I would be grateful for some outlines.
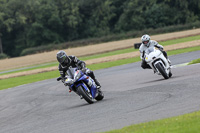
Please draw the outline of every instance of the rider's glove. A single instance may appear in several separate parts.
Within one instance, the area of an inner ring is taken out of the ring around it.
[[[155,47],[159,49],[161,51],[163,51],[163,47],[162,47],[155,45]]]
[[[161,51],[163,51],[163,48],[161,47],[156,47]]]
[[[86,68],[85,67],[80,70],[84,73],[86,72]]]
[[[63,78],[61,77],[59,77],[58,76],[57,81],[59,81]]]
[[[86,67],[85,63],[83,61],[79,61],[77,64],[79,70],[81,70]]]
[[[57,77],[57,81],[61,81],[60,80],[64,83],[65,79],[63,77],[59,77],[58,79]]]

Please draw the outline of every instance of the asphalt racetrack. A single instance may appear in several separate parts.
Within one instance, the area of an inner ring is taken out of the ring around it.
[[[56,79],[51,79],[4,90],[0,90],[0,133],[90,133],[108,131],[114,129],[118,129],[130,125],[179,115],[200,110],[200,64],[185,66],[178,66],[176,65],[188,62],[194,59],[200,58],[200,51],[171,56],[170,57],[172,64],[176,66],[172,69],[173,77],[166,80],[161,76],[154,74],[152,70],[143,70],[140,66],[140,62],[95,71],[95,74],[101,83],[105,96],[103,100],[90,105],[86,101],[82,100],[74,93],[69,93],[67,88],[61,82],[57,82]]]

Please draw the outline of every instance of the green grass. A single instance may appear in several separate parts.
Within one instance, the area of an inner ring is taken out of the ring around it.
[[[49,72],[48,72],[36,74],[24,76],[11,78],[0,80],[0,85],[1,83],[0,90],[1,90],[17,86],[21,85],[35,82],[43,80],[55,78],[60,76],[58,71],[51,71]],[[120,60],[109,62],[97,64],[88,65],[87,67],[91,69],[91,70],[95,70],[107,68],[120,65],[131,63],[141,60],[140,59],[139,57],[135,57],[137,58],[133,58]]]
[[[200,58],[195,60],[194,60],[188,63],[188,65],[200,63]]]
[[[78,59],[85,60],[83,61],[97,58],[102,58],[103,57],[115,55],[120,54],[128,53],[136,51],[138,51],[138,49],[131,48],[119,50],[114,51],[101,54],[94,55],[85,57],[81,57]]]
[[[92,70],[96,70],[103,69],[116,66],[127,64],[132,63],[139,61],[141,61],[140,57],[134,57],[136,58],[131,58],[125,59],[114,61],[102,63],[97,64],[89,65],[87,67]]]
[[[44,80],[53,78],[58,77],[59,77],[59,72],[57,71],[52,71],[48,72],[42,73],[30,75],[17,77],[13,78],[11,78],[0,80],[0,90],[1,90],[14,87],[21,85],[35,82]]]
[[[92,56],[80,57],[79,59],[84,61],[92,59],[104,57],[109,56],[120,54],[128,53],[136,51],[138,51],[138,49],[130,48],[127,49],[119,50],[114,51],[101,54],[93,55]],[[183,38],[172,40],[160,42],[159,43],[163,45],[163,46],[175,44],[180,43],[192,41],[197,40],[199,40],[200,36],[200,35],[196,35],[198,36],[194,36]],[[43,68],[49,68],[47,67],[57,66],[58,64],[57,62],[53,62],[51,63],[43,64],[34,66],[34,68],[30,68],[22,70],[21,70],[10,72],[0,74],[1,75],[5,75],[7,74],[19,72],[31,70]]]
[[[133,125],[117,130],[110,131],[105,133],[133,133],[196,133],[200,131],[200,112],[195,112],[193,113],[187,114],[175,117],[159,120],[141,124]],[[0,80],[0,90],[6,89],[25,84],[39,81],[58,77],[60,72],[56,71],[50,71],[52,72],[48,72],[31,75],[24,76]],[[88,65],[88,66],[91,70],[95,70],[112,67],[135,62],[140,61],[140,57],[134,57],[136,58],[132,58],[102,63],[98,64]],[[190,48],[182,49],[171,51],[168,52],[168,55],[172,55],[177,54],[194,51],[200,50],[200,49],[199,45],[198,47],[194,47]],[[200,62],[200,58],[194,61],[195,62]]]
[[[194,47],[187,48],[181,49],[180,49],[169,51],[167,53],[169,56],[172,55],[180,54],[188,52],[199,51],[200,50],[200,46],[196,46]]]
[[[34,82],[43,80],[48,79],[55,78],[59,76],[59,72],[57,71],[52,71],[50,72],[41,73],[37,74],[24,76],[12,78],[0,80],[0,90],[9,88],[24,84],[32,83]],[[140,58],[138,57],[134,57],[136,58],[131,58],[125,59],[114,61],[90,65],[86,66],[92,70],[97,70],[112,67],[127,64],[135,62],[140,61]],[[168,55],[180,54],[183,53],[200,50],[200,47],[198,46],[196,47],[182,49],[171,51],[168,52]]]
[[[24,84],[31,83],[38,81],[44,80],[47,79],[55,78],[59,76],[59,72],[57,71],[53,71],[49,72],[41,73],[37,74],[24,76],[12,78],[0,80],[0,85],[1,83],[0,90],[9,88]],[[97,70],[112,67],[127,64],[135,62],[140,61],[140,58],[138,57],[134,57],[136,58],[131,58],[125,59],[114,61],[90,65],[86,66],[92,70]],[[168,55],[180,54],[183,53],[200,50],[200,47],[198,46],[196,47],[182,49],[171,51],[168,52]]]
[[[106,53],[94,55],[85,57],[81,57],[80,59],[82,60],[86,60],[98,58],[109,56],[120,54],[128,53],[136,51],[138,51],[138,49],[130,48],[127,49],[119,50]],[[196,35],[198,36],[194,36],[183,38],[172,40],[160,42],[159,43],[164,46],[169,45],[171,45],[181,43],[192,41],[197,40],[199,40],[200,36],[200,35]]]
[[[58,66],[58,62],[51,62],[53,63],[48,63],[37,65],[31,66],[27,66],[32,68],[30,68],[24,67],[26,68],[22,70],[18,70],[10,72],[1,73],[0,75],[4,75],[14,73],[20,72],[33,70],[38,69],[51,67],[56,66]],[[21,69],[23,68],[19,68],[17,69]],[[8,69],[7,71],[9,71]],[[2,70],[1,72],[3,72]]]
[[[114,130],[106,132],[104,133],[199,133],[200,129],[200,111],[196,112],[195,112],[183,115],[170,118],[159,120],[149,122],[145,123],[128,126],[118,130]]]
[[[200,35],[196,35],[198,36],[194,36],[182,38],[173,40],[171,40],[160,42],[159,43],[164,46],[169,45],[180,43],[188,42],[192,41],[199,40],[200,36]]]

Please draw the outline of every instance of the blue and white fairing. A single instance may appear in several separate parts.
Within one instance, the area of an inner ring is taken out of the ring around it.
[[[74,69],[74,75],[73,80],[74,78],[74,82],[75,83],[71,84],[71,87],[75,86],[77,88],[80,86],[82,86],[86,91],[91,92],[92,97],[95,98],[96,96],[96,94],[97,90],[96,85],[93,79],[85,74],[80,70]],[[82,82],[79,81],[84,81]],[[77,83],[76,85],[74,84]],[[84,84],[85,83],[87,84]]]

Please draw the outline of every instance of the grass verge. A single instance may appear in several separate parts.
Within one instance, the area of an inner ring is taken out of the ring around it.
[[[199,51],[200,50],[200,46],[197,46],[188,48],[180,49],[169,51],[167,52],[168,56],[173,55],[181,54],[184,53],[188,52]]]
[[[174,117],[165,119],[148,122],[135,125],[128,126],[118,130],[114,130],[106,132],[104,133],[198,133],[200,130],[200,111],[196,112],[195,112],[187,114]]]
[[[200,63],[200,58],[195,60],[194,60],[188,63],[188,65]]]
[[[58,77],[59,77],[59,72],[57,71],[50,71],[52,72],[48,72],[36,74],[24,76],[11,78],[0,80],[0,85],[1,83],[0,90],[1,90],[9,88],[14,87],[21,85],[35,82],[44,80],[53,78]]]
[[[58,66],[58,62],[54,62],[50,63],[47,63],[39,65],[37,65],[26,67],[15,69],[14,70],[0,71],[0,72],[4,72],[2,73],[0,73],[0,75],[4,75],[14,73],[20,72],[33,70],[38,69],[51,67],[56,66]]]
[[[0,90],[1,90],[17,86],[21,85],[35,82],[48,79],[55,78],[60,76],[58,71],[51,71],[49,72],[41,73],[37,74],[24,76],[11,78],[0,80],[0,85],[1,83]],[[141,60],[140,59],[139,57],[135,57],[137,58],[132,58],[121,60],[120,60],[109,62],[102,63],[98,64],[88,65],[87,67],[91,69],[91,70],[95,70],[107,68],[120,65],[136,62]]]
[[[120,54],[128,53],[136,51],[138,51],[138,49],[130,48],[127,49],[119,50],[106,53],[94,55],[85,57],[81,57],[80,59],[85,61],[86,60],[98,58],[109,56]],[[183,38],[172,40],[160,42],[159,43],[164,46],[176,44],[181,43],[188,42],[192,41],[199,40],[200,36],[200,35],[196,35],[198,36],[194,36]]]
[[[12,78],[0,80],[0,85],[1,83],[0,90],[1,90],[17,86],[29,83],[31,83],[39,81],[48,79],[55,78],[59,76],[59,72],[57,71],[52,71],[50,72],[41,73],[37,74],[24,76]],[[92,70],[97,70],[112,67],[127,64],[135,62],[140,61],[140,58],[138,57],[134,57],[136,58],[131,58],[125,59],[114,61],[102,63],[90,65],[86,66]],[[169,50],[168,55],[170,55],[179,54],[189,52],[200,50],[200,47],[199,46],[195,47],[182,49],[170,51]]]
[[[169,45],[181,43],[188,42],[192,41],[199,40],[200,36],[200,35],[196,35],[198,36],[194,36],[182,38],[173,40],[171,40],[160,42],[159,43],[164,46]]]
[[[128,53],[136,51],[138,51],[138,49],[130,48],[127,49],[119,50],[114,51],[101,54],[93,55],[91,56],[81,57],[78,59],[85,61],[87,60],[99,58],[109,56],[120,54]],[[0,74],[1,75],[9,74],[19,72],[31,70],[43,68],[47,68],[49,67],[56,66],[59,64],[56,62],[51,62],[53,63],[48,63],[34,66],[26,67],[27,68],[17,70],[17,68],[15,71],[11,71],[5,72]],[[183,38],[172,40],[160,42],[159,43],[164,46],[169,45],[171,45],[179,43],[187,42],[197,40],[199,40],[200,36],[200,35],[196,35],[198,36],[194,36]]]

